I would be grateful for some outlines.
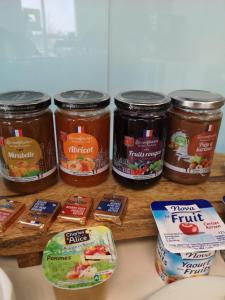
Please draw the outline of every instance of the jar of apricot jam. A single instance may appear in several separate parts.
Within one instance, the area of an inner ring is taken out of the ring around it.
[[[57,106],[57,110],[55,113],[56,129],[58,145],[59,169],[62,180],[68,184],[76,186],[93,186],[102,183],[107,177],[109,169],[109,144],[110,122],[110,113],[107,107],[110,103],[110,99],[108,95],[96,91],[86,90],[74,90],[61,93],[55,96],[55,103]]]
[[[49,96],[40,92],[26,91],[16,91],[7,93],[0,94],[0,166],[1,174],[7,187],[11,190],[18,193],[33,193],[44,189],[55,183],[57,179],[57,172],[53,120],[53,115],[49,107],[51,100]]]
[[[164,167],[164,176],[173,181],[184,184],[198,184],[206,181],[209,176],[220,126],[222,117],[222,112],[220,108],[224,105],[224,97],[218,94],[207,91],[199,90],[178,90],[169,94],[172,104],[169,110],[168,129],[168,137],[166,145],[166,149]]]
[[[150,186],[153,183],[160,179],[163,166],[164,150],[166,138],[167,114],[167,110],[170,104],[170,100],[162,94],[156,93],[149,91],[130,91],[119,94],[115,99],[115,103],[117,107],[114,113],[114,138],[113,161],[113,173],[116,179],[121,183],[132,188],[141,188]]]

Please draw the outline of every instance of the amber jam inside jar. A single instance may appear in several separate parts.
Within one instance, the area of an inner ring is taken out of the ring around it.
[[[0,169],[6,185],[10,190],[19,193],[33,193],[44,189],[57,182],[57,172],[53,120],[53,114],[48,108],[51,102],[50,97],[42,93],[30,91],[18,91],[0,94],[0,160],[1,164]]]
[[[167,141],[164,165],[164,175],[169,179],[179,183],[188,184],[197,184],[205,181],[209,176],[215,148],[219,131],[222,115],[220,108],[224,103],[224,98],[220,95],[205,91],[197,90],[181,90],[173,92],[169,95],[172,101],[172,106],[169,112],[169,116],[168,137]]]
[[[162,173],[165,143],[166,137],[167,115],[167,110],[171,101],[161,94],[148,91],[131,91],[119,94],[115,99],[115,103],[117,107],[114,113],[114,138],[113,161],[113,173],[116,179],[121,183],[131,188],[140,188],[147,187],[153,183],[160,179]]]
[[[55,103],[58,107],[55,116],[57,137],[60,174],[63,180],[68,184],[76,186],[93,186],[102,183],[107,177],[109,169],[109,143],[110,121],[110,113],[107,107],[110,102],[110,98],[106,95],[99,92],[87,90],[75,90],[62,93],[55,96]]]

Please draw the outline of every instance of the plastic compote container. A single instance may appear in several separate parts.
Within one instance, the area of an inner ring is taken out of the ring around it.
[[[82,228],[61,232],[54,236],[47,244],[44,250],[42,264],[45,275],[47,279],[54,287],[56,298],[58,300],[76,299],[83,300],[96,299],[101,300],[106,299],[107,289],[107,281],[113,273],[116,267],[116,251],[111,232],[106,226],[97,226],[96,227]]]
[[[156,270],[165,283],[169,283],[181,279],[203,275],[208,275],[213,262],[216,250],[220,250],[225,249],[225,225],[211,204],[206,200],[199,199],[197,200],[164,201],[156,201],[151,204],[151,208],[159,231],[156,254]]]

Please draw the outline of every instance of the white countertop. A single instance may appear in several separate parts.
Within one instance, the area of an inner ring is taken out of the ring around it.
[[[107,300],[122,300],[126,299],[133,300],[143,300],[160,288],[164,286],[164,284],[156,272],[154,264],[155,248],[156,240],[153,238],[142,238],[138,239],[120,242],[116,242],[118,257],[118,267],[109,282],[107,293]],[[7,273],[13,284],[16,296],[16,300],[55,300],[55,298],[52,286],[45,280],[41,266],[30,267],[18,269],[16,259],[12,257],[0,257],[0,267]],[[225,276],[225,264],[219,252],[218,252],[213,266],[210,273],[212,275]]]

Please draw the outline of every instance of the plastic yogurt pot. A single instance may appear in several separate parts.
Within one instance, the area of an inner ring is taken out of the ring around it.
[[[69,294],[67,290],[73,291],[73,296],[79,296],[79,299],[89,299],[87,295],[91,293],[93,298],[96,290],[99,298],[97,299],[104,299],[102,296],[101,290],[105,293],[100,286],[110,278],[114,271],[117,263],[116,250],[110,229],[104,226],[95,226],[97,227],[81,228],[62,232],[55,235],[47,244],[43,253],[42,265],[46,279],[56,288],[56,294],[58,300]],[[64,291],[59,291],[59,289],[64,289]],[[99,285],[99,288],[93,288]]]
[[[211,267],[213,263],[215,257],[216,251],[207,251],[183,253],[173,253],[169,251],[165,248],[159,235],[157,240],[156,253],[156,261],[155,263],[156,269],[160,277],[167,283],[171,283],[177,280],[186,278],[191,277],[203,275],[208,275]]]
[[[221,255],[225,263],[225,250],[221,250]]]
[[[208,274],[212,265],[216,250],[220,250],[225,249],[225,225],[211,204],[206,200],[198,200],[163,201],[156,201],[151,204],[151,208],[159,231],[156,254],[156,269],[162,279],[167,283],[189,277],[204,275]]]
[[[223,208],[224,213],[223,214],[224,218],[223,218],[225,222],[225,196],[223,196],[223,200],[222,201],[224,205],[224,210]],[[225,250],[221,250],[221,255],[224,261],[225,261]]]

